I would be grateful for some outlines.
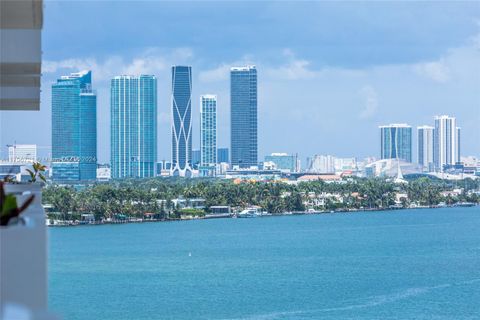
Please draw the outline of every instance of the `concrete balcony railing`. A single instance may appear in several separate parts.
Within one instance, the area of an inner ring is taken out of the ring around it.
[[[23,203],[32,193],[35,197],[33,203],[21,215],[21,220],[18,224],[0,227],[0,291],[1,303],[0,318],[5,320],[12,319],[57,319],[47,313],[48,302],[47,290],[48,286],[47,269],[47,235],[45,221],[45,214],[41,202],[41,184],[5,184],[6,193],[15,195],[19,204]]]

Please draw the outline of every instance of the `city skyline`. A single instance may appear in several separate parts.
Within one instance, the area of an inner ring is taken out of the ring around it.
[[[121,32],[112,34],[111,28],[93,28],[110,7],[102,3],[77,3],[69,4],[46,2],[45,7],[45,26],[43,34],[42,96],[40,112],[0,112],[0,144],[38,144],[39,156],[48,157],[51,127],[51,83],[62,75],[91,68],[98,99],[98,162],[109,162],[110,134],[109,92],[109,79],[118,74],[155,74],[158,78],[158,137],[165,137],[170,130],[170,65],[187,64],[194,67],[192,96],[195,101],[201,93],[213,91],[224,104],[218,111],[218,146],[229,146],[229,67],[254,63],[259,71],[259,130],[258,135],[259,159],[273,152],[298,153],[302,160],[315,153],[362,157],[378,155],[378,134],[374,128],[384,123],[403,122],[416,126],[431,122],[432,115],[451,114],[462,124],[462,154],[479,156],[478,125],[480,120],[478,82],[476,75],[480,72],[478,13],[469,4],[451,5],[446,3],[418,5],[402,3],[386,5],[380,3],[341,5],[311,3],[296,7],[287,3],[256,3],[251,5],[252,16],[245,21],[233,21],[234,26],[212,36],[216,41],[218,49],[213,52],[204,40],[210,29],[232,10],[243,8],[243,4],[190,4],[196,14],[185,13],[175,4],[147,3],[134,9],[160,16],[167,29],[172,28],[177,14],[199,27],[194,38],[183,25],[178,31],[181,36],[171,37],[161,31],[146,26],[157,20],[148,18],[137,22],[150,31],[136,37],[124,38],[122,32],[132,33],[120,22],[132,13],[119,3],[117,13],[108,21]],[[170,159],[170,144],[158,139],[158,159]],[[61,47],[61,39],[69,38],[71,33],[77,35],[82,46]],[[59,31],[52,21],[67,14],[73,18],[71,22]],[[74,12],[88,12],[92,17],[93,24],[85,25]],[[34,136],[17,128],[17,118],[37,132]],[[199,132],[199,114],[192,114],[192,132]],[[202,27],[207,13],[217,18],[208,21],[209,28]],[[288,28],[281,23],[286,12],[291,18]],[[123,40],[105,43],[104,39],[121,35]],[[268,26],[256,22],[261,15],[269,19]],[[293,37],[277,36],[271,29],[281,30]],[[382,14],[368,15],[369,24],[361,13],[370,11]],[[199,137],[193,136],[193,148],[199,148]],[[7,158],[5,148],[1,148],[1,158]],[[444,12],[456,13],[443,20]],[[412,16],[417,23],[410,24]],[[425,32],[417,33],[419,26]]]

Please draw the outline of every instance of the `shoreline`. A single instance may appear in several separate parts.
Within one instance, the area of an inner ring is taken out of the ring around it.
[[[369,212],[405,210],[436,209],[462,207],[475,207],[480,206],[480,203],[467,203],[465,204],[442,205],[428,206],[408,207],[374,208],[352,209],[343,209],[308,212],[309,211],[277,213],[260,215],[255,218],[281,217],[286,216],[317,215],[343,213]],[[72,221],[54,220],[62,223],[53,224],[46,223],[46,227],[65,227],[88,226],[94,226],[107,225],[122,224],[145,223],[170,222],[217,219],[253,219],[251,218],[239,217],[236,213],[229,216],[192,217],[171,219],[149,219],[133,218],[126,220],[118,220],[82,223],[78,221]],[[46,221],[51,220],[47,218]]]

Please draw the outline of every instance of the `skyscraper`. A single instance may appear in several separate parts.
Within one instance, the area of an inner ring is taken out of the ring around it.
[[[412,129],[410,125],[404,124],[389,124],[391,125],[380,126],[381,136],[381,159],[400,159],[408,162],[412,162]]]
[[[154,173],[157,153],[157,80],[155,76],[149,75],[132,76],[123,75],[115,77],[111,80],[111,166],[112,178],[137,177],[135,178],[153,177]]]
[[[77,73],[73,73],[68,76],[62,76],[52,87],[52,166],[53,180],[68,182],[91,180],[96,180],[97,144],[96,107],[96,93],[92,90],[91,83],[91,71],[84,71]]]
[[[203,176],[209,176],[214,175],[217,161],[217,95],[202,95],[200,98],[200,126],[201,134],[200,143],[201,155],[200,174]]]
[[[172,69],[172,153],[172,174],[178,176],[191,176],[192,165],[191,163],[192,141],[191,106],[192,74],[191,66],[173,66]]]
[[[229,163],[229,149],[227,148],[217,148],[217,163]]]
[[[246,66],[244,67],[237,67],[231,68],[231,139],[231,163],[233,166],[248,167],[258,165],[257,119],[257,71],[255,66]]]
[[[457,162],[460,162],[461,160],[461,129],[460,127],[456,127],[457,137],[456,136],[457,146]]]
[[[191,168],[194,169],[198,169],[199,166],[201,161],[201,150],[199,149],[192,149],[191,154],[191,159],[190,164],[191,162]]]
[[[434,127],[430,126],[417,126],[418,140],[418,163],[423,166],[424,170],[433,171],[433,167],[434,133]]]
[[[444,165],[454,165],[460,161],[460,128],[457,127],[456,118],[445,115],[440,116],[436,116],[435,119],[434,148],[434,161],[436,170],[443,171]]]
[[[335,157],[330,155],[315,155],[310,162],[308,171],[314,173],[335,173]]]

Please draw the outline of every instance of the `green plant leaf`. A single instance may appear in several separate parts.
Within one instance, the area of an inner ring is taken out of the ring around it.
[[[2,208],[1,214],[3,215],[8,214],[14,210],[17,209],[17,201],[15,196],[11,195],[6,195],[3,202],[2,206],[1,210]]]

